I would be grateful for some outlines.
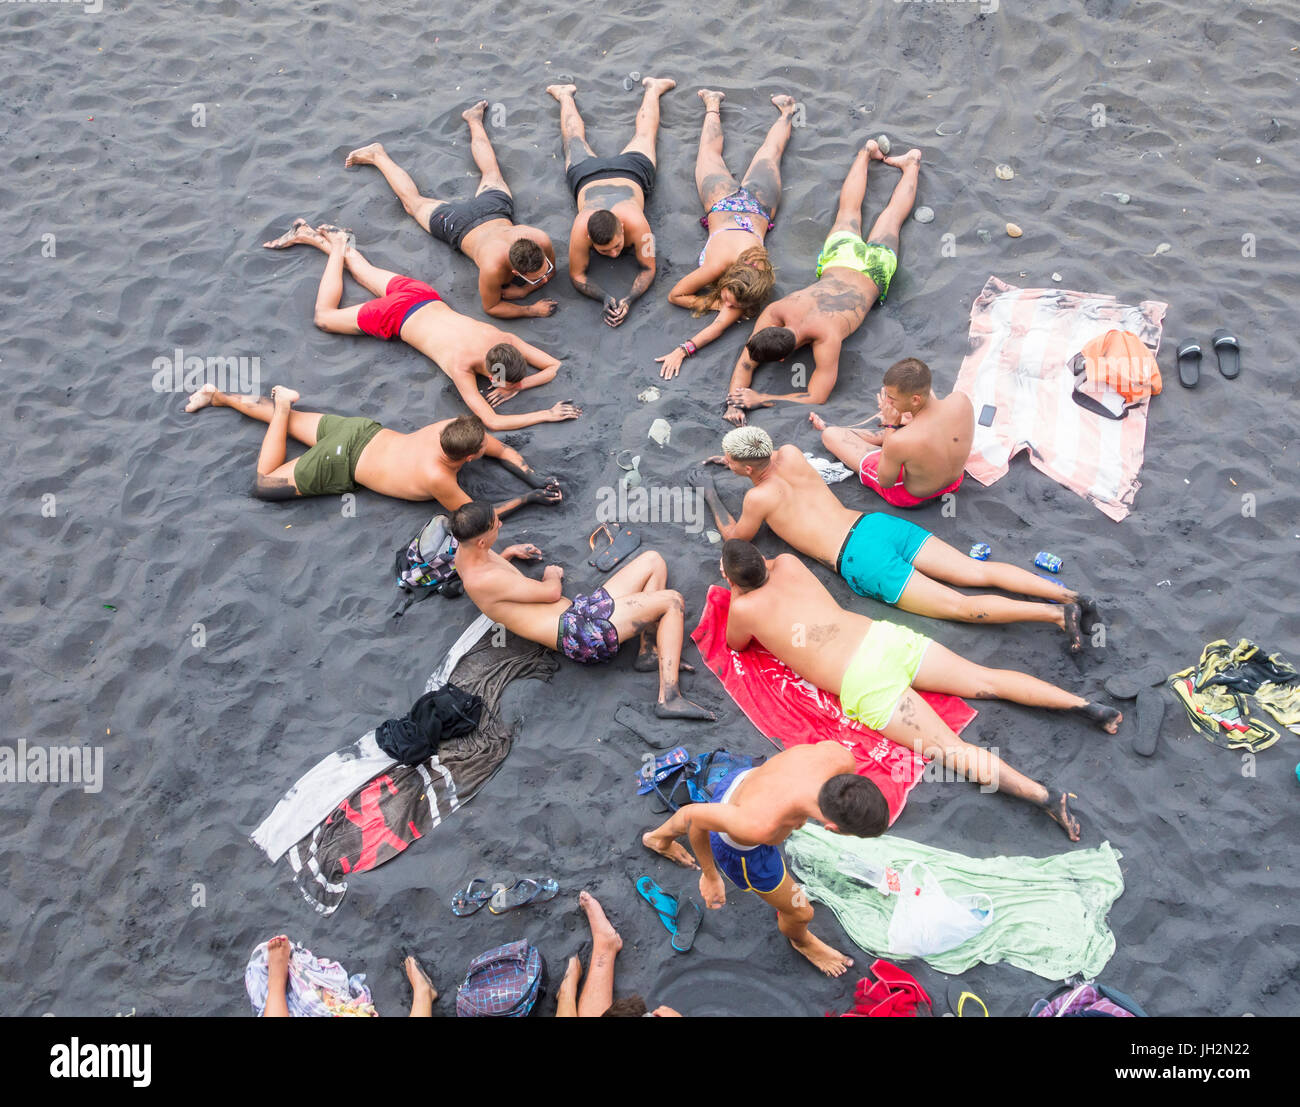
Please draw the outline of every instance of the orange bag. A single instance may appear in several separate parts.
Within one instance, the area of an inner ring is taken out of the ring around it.
[[[1110,330],[1103,335],[1088,342],[1076,357],[1075,364],[1077,372],[1078,359],[1082,359],[1087,381],[1094,386],[1087,391],[1103,392],[1112,391],[1122,396],[1127,404],[1137,403],[1146,398],[1161,393],[1162,382],[1159,368],[1155,358],[1145,344],[1133,332]]]

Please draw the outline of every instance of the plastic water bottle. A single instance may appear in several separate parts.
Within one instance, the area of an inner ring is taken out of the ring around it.
[[[901,890],[901,882],[898,872],[889,866],[867,861],[848,855],[841,855],[837,867],[837,871],[879,891],[883,895],[898,894]]]
[[[969,552],[969,556],[973,559],[984,561],[990,557],[991,553],[991,546],[986,543],[979,543],[972,546]]]

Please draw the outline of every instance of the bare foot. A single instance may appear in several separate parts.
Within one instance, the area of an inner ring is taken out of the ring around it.
[[[792,114],[796,110],[798,101],[792,96],[787,94],[775,94],[771,96],[771,101],[779,110],[782,115]]]
[[[716,721],[716,714],[703,708],[682,696],[676,689],[665,691],[664,698],[656,704],[655,713],[657,717],[667,719],[679,719],[701,721]]]
[[[191,395],[184,409],[188,413],[192,413],[214,404],[218,391],[215,384],[207,383]]]
[[[579,904],[586,913],[595,946],[604,948],[617,952],[622,949],[623,942],[617,931],[609,921],[600,904],[590,893],[584,890],[579,894]]]
[[[678,842],[674,839],[662,848],[655,844],[654,832],[648,831],[642,835],[642,843],[649,849],[685,868],[698,870],[699,866],[689,852]]]
[[[560,101],[566,96],[576,96],[576,84],[554,84],[547,87],[545,91],[556,100]]]
[[[1049,796],[1042,806],[1048,816],[1060,825],[1071,841],[1080,841],[1081,825],[1068,808],[1068,799],[1077,797],[1072,793],[1060,792],[1058,800],[1053,804],[1049,790]]]
[[[1080,706],[1068,709],[1079,714],[1089,721],[1097,725],[1107,733],[1115,734],[1123,717],[1122,713],[1116,708],[1104,704],[1088,702]]]
[[[642,81],[643,86],[648,90],[652,91],[660,95],[676,87],[675,79],[646,77]]]
[[[286,935],[277,935],[269,940],[267,944],[268,970],[270,981],[283,983],[287,982],[291,951],[291,945]]]
[[[321,235],[304,219],[299,218],[294,220],[289,231],[276,239],[263,243],[263,248],[282,249],[298,244],[309,244],[322,247]]]
[[[462,113],[462,117],[467,123],[482,122],[485,110],[489,103],[488,99],[483,99],[472,106]]]
[[[875,160],[884,161],[885,157],[878,144],[875,139],[870,139],[863,148],[867,154],[870,160]]]
[[[918,170],[922,159],[922,154],[919,149],[913,148],[905,153],[894,157],[885,157],[881,159],[886,164],[893,166],[902,170],[906,170],[910,168]]]
[[[356,149],[349,153],[345,159],[345,167],[350,167],[364,165],[374,165],[376,157],[387,154],[382,144],[375,142]]]
[[[801,941],[791,940],[792,946],[829,977],[838,977],[844,974],[854,963],[852,959],[840,953],[813,935],[809,931]]]
[[[1062,628],[1069,638],[1068,651],[1072,654],[1077,654],[1081,652],[1084,646],[1081,625],[1082,608],[1078,603],[1070,603],[1063,606],[1062,611]]]
[[[283,403],[284,406],[291,406],[300,399],[300,394],[296,391],[285,386],[276,385],[271,389],[271,398],[274,404],[278,407]]]
[[[564,994],[566,990],[576,997],[577,986],[581,975],[581,960],[576,954],[569,958],[564,976],[559,986],[559,993]]]
[[[411,955],[405,958],[404,967],[408,980],[411,985],[415,999],[419,1001],[426,992],[430,1002],[437,1001],[438,994],[431,980],[426,973],[415,956]]]
[[[716,90],[706,89],[699,89],[697,94],[705,104],[706,110],[718,110],[722,101],[725,99],[725,93]]]
[[[824,431],[827,426],[826,422],[815,412],[809,413],[809,420],[814,429],[820,431]]]

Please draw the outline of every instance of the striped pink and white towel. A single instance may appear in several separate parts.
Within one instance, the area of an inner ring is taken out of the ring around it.
[[[1143,460],[1149,399],[1131,409],[1125,419],[1111,420],[1084,410],[1072,401],[1074,379],[1067,362],[1089,341],[1113,329],[1132,331],[1154,354],[1159,349],[1166,303],[1145,300],[1137,306],[1119,304],[1112,295],[1049,288],[1020,289],[991,276],[972,306],[968,349],[955,388],[969,396],[978,416],[987,404],[997,407],[991,427],[977,425],[967,472],[986,487],[1007,473],[1012,456],[1028,448],[1033,466],[1090,501],[1109,518],[1119,521],[1127,516],[1140,485],[1138,476]]]

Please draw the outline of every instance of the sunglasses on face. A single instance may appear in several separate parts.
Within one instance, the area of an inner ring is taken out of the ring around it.
[[[517,270],[514,271],[519,278],[529,285],[536,285],[542,283],[548,279],[555,269],[554,263],[547,259],[546,268],[541,277],[535,279],[531,279],[523,274],[519,274]]]

